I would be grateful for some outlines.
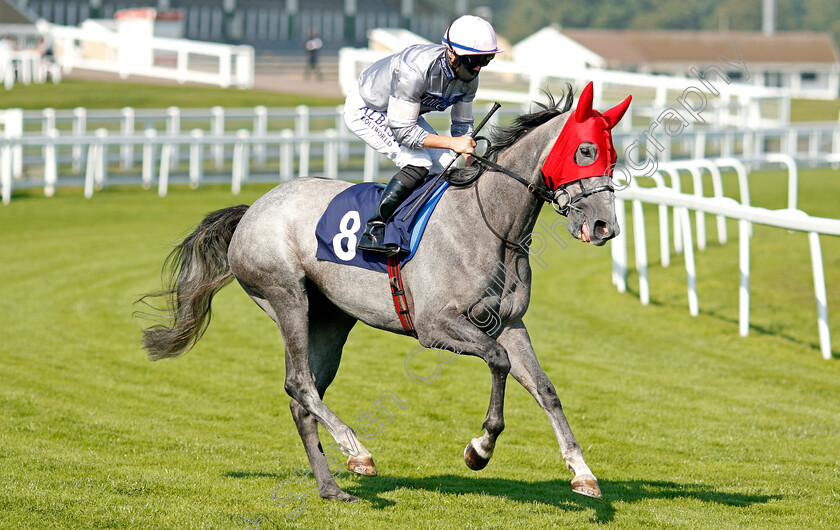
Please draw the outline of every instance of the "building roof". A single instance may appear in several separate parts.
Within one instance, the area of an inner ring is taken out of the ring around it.
[[[34,22],[29,15],[25,13],[11,0],[0,0],[0,24],[31,24]]]
[[[663,31],[635,31],[580,29],[562,29],[562,33],[604,58],[610,63],[703,62],[714,62],[722,55],[735,59],[733,49],[735,42],[746,63],[840,63],[840,56],[830,34],[809,32],[779,32],[769,36],[759,32]]]

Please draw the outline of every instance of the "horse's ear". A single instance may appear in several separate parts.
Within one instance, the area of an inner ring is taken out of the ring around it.
[[[593,92],[593,84],[591,80],[583,90],[579,99],[577,107],[575,111],[575,119],[578,123],[582,123],[589,119],[592,114]]]
[[[630,105],[632,98],[632,94],[623,101],[609,110],[605,111],[602,115],[606,120],[611,130],[620,121]]]

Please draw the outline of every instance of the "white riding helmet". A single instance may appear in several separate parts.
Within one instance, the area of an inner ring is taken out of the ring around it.
[[[443,37],[442,44],[452,48],[455,53],[460,56],[494,54],[502,52],[498,47],[495,31],[490,23],[479,17],[471,15],[464,15],[455,20],[449,27]]]

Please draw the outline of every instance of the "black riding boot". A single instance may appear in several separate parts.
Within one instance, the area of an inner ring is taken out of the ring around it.
[[[368,221],[364,232],[359,241],[358,248],[365,251],[393,255],[399,252],[399,247],[393,244],[389,245],[384,244],[385,226],[388,219],[392,216],[399,206],[424,179],[428,174],[428,169],[412,166],[406,166],[394,177],[390,181],[384,190],[377,205]]]

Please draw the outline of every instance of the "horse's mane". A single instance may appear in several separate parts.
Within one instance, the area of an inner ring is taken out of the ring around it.
[[[531,130],[570,110],[573,103],[573,91],[571,85],[567,84],[567,88],[564,94],[557,101],[548,90],[544,91],[548,100],[546,104],[534,102],[541,109],[535,112],[524,114],[516,117],[510,125],[503,127],[494,127],[488,137],[491,145],[487,148],[483,156],[495,162],[501,152],[510,147]],[[482,169],[477,163],[468,168],[457,169],[452,172],[450,180],[454,185],[470,183]]]

